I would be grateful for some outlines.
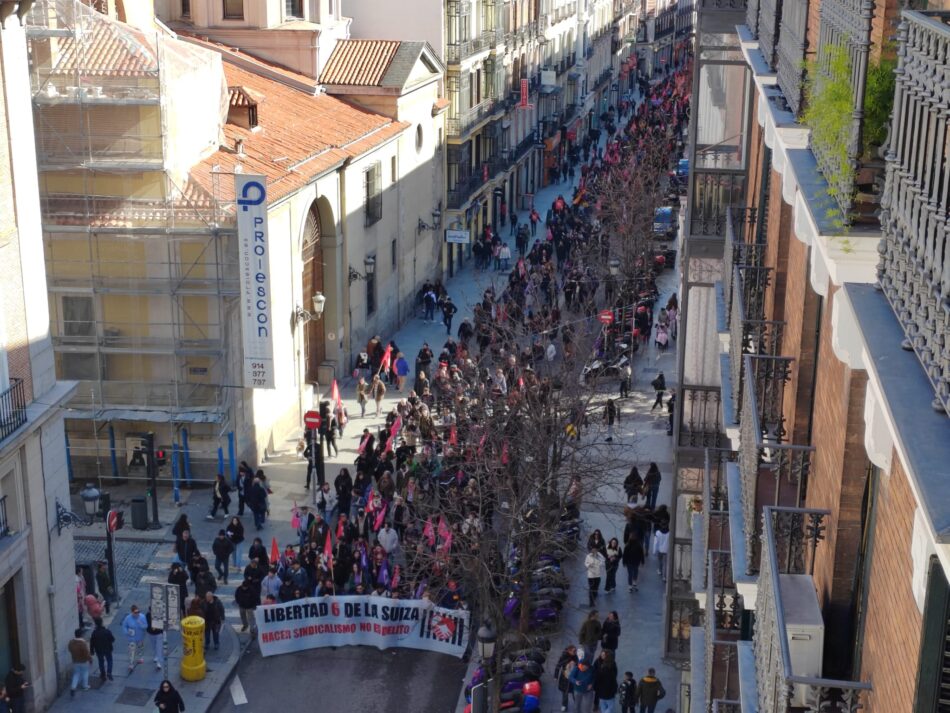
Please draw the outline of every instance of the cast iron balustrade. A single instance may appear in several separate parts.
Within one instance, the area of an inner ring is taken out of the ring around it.
[[[705,452],[703,491],[703,516],[701,532],[699,533],[698,544],[702,553],[700,561],[706,562],[710,551],[729,551],[729,509],[726,476],[726,464],[736,462],[737,452],[729,450],[708,448]],[[707,576],[708,572],[703,569],[703,587],[708,586]]]
[[[947,253],[950,236],[950,158],[948,150],[948,117],[945,106],[948,94],[947,63],[950,59],[950,14],[904,11],[899,32],[899,51],[890,146],[887,155],[887,177],[881,204],[881,221],[884,237],[879,248],[882,257],[877,270],[881,286],[904,330],[906,348],[914,350],[935,389],[934,407],[950,414],[950,314],[950,257]]]
[[[447,195],[448,207],[452,209],[460,209],[465,205],[472,193],[484,184],[484,182],[480,168],[476,172],[470,175],[460,177],[454,188],[448,190]]]
[[[455,117],[451,117],[446,120],[447,133],[449,137],[458,138],[464,137],[473,127],[486,118],[493,114],[496,108],[496,103],[494,99],[488,99],[483,101],[475,107],[461,113]]]
[[[470,15],[471,8],[471,4],[470,0],[447,0],[447,15],[451,17],[461,17]]]
[[[694,594],[690,592],[686,594],[673,594],[669,599],[667,604],[669,615],[667,620],[666,645],[666,655],[673,659],[684,661],[689,658],[690,629],[699,624],[701,614]]]
[[[690,234],[696,236],[724,236],[729,215],[737,204],[743,200],[745,193],[745,174],[718,170],[697,170],[692,172],[694,187],[693,205],[690,212]]]
[[[871,25],[874,8],[874,0],[822,0],[820,7],[819,54],[817,72],[826,74],[830,48],[839,47],[846,51],[850,65],[850,77],[854,108],[846,156],[842,156],[839,145],[829,146],[815,140],[815,133],[811,132],[809,142],[822,175],[829,184],[829,195],[833,195],[844,218],[850,218],[856,184],[855,179],[861,147],[861,136]]]
[[[796,675],[790,653],[780,581],[781,575],[813,575],[817,544],[824,539],[825,519],[829,511],[766,507],[763,514],[761,571],[758,580],[754,642],[758,710],[762,713],[789,713],[803,709],[792,707],[792,693],[805,691],[806,710],[814,713],[828,711],[839,713],[856,713],[863,708],[872,685],[858,681],[846,681]]]
[[[0,443],[15,432],[27,421],[26,405],[26,394],[24,382],[19,378],[10,378],[8,387],[0,393]]]
[[[782,6],[783,0],[759,0],[758,27],[758,37],[760,45],[760,50],[765,60],[771,69],[775,69]],[[788,0],[792,2],[799,2],[802,0]]]
[[[768,411],[781,417],[781,400],[763,409],[756,369],[752,362],[757,358],[746,356],[745,392],[740,430],[741,448],[739,455],[739,467],[742,492],[744,529],[748,554],[747,574],[755,574],[759,561],[760,523],[758,515],[763,506],[798,505],[802,502],[815,449],[811,446],[783,444],[777,439],[775,427],[764,427],[763,415]],[[768,375],[774,382],[780,396],[786,378],[776,372]]]
[[[722,442],[721,405],[721,396],[719,387],[705,386],[683,386],[677,394],[676,408],[681,410],[681,417],[678,443],[681,447],[700,448],[719,448]]]
[[[711,551],[707,579],[705,623],[705,682],[708,687],[706,700],[710,701],[716,698],[734,699],[739,697],[738,656],[739,616],[741,609],[738,596],[733,590],[730,594],[726,585],[731,584],[731,565],[728,552],[718,552],[714,558]],[[718,587],[717,581],[720,577],[722,581]]]
[[[793,0],[783,3],[777,50],[777,81],[792,112],[797,116],[802,108],[803,70],[806,42],[808,6],[808,0]]]

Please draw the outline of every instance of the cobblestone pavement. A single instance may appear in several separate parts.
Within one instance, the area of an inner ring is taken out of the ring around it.
[[[138,586],[141,579],[148,569],[150,563],[153,559],[158,548],[158,542],[141,542],[116,540],[114,550],[117,580],[120,594],[123,596]],[[89,563],[105,559],[105,544],[103,540],[96,540],[74,539],[74,549],[77,564]]]

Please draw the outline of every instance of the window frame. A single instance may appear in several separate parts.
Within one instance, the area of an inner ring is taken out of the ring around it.
[[[245,20],[244,0],[222,0],[222,10],[223,14],[222,16],[224,20]],[[233,3],[239,1],[241,6],[240,10],[240,14],[234,14],[233,7],[229,15],[229,3]]]
[[[376,276],[375,272],[367,274],[364,281],[366,288],[366,311],[367,319],[371,318],[375,313],[377,309],[376,290]],[[375,261],[375,256],[371,256]]]
[[[380,161],[376,161],[364,171],[364,227],[368,227],[382,220],[383,201],[382,182],[382,169]]]

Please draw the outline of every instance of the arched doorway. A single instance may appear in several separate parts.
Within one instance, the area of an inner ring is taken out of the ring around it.
[[[319,210],[316,200],[310,206],[304,228],[302,239],[302,288],[301,303],[306,311],[312,310],[312,296],[317,292],[324,293],[324,263],[322,239],[323,235]],[[306,378],[309,383],[317,383],[319,367],[326,359],[326,348],[323,319],[314,319],[304,323],[304,362],[306,366]]]

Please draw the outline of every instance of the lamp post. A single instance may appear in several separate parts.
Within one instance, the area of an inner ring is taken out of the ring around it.
[[[490,621],[486,619],[479,628],[476,634],[479,650],[479,654],[482,662],[490,662],[494,653],[495,646],[497,639],[497,635]]]
[[[619,275],[620,271],[620,260],[615,257],[610,259],[608,264],[609,270],[610,275],[615,277]]]

